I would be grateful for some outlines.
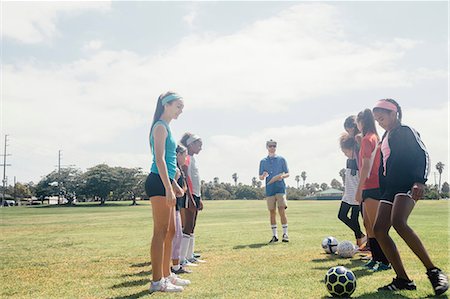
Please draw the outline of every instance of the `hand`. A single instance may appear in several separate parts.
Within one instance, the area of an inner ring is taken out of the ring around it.
[[[170,207],[174,207],[176,203],[176,197],[174,192],[172,188],[168,189],[170,190],[166,190],[166,201],[168,206]]]
[[[267,178],[269,175],[270,174],[266,171],[264,171],[262,175],[263,179]]]
[[[418,183],[416,182],[411,189],[410,194],[413,200],[414,199],[416,201],[422,198],[425,189],[425,185],[421,183]]]
[[[203,204],[202,200],[200,200],[198,210],[203,210]]]
[[[173,181],[172,185],[174,192],[177,198],[178,197],[183,197],[184,193],[184,192],[183,188],[180,187],[176,181]]]
[[[361,206],[362,200],[363,202],[362,194],[362,190],[358,189],[358,190],[355,195],[355,199]]]

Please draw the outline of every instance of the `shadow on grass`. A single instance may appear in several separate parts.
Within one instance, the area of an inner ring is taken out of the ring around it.
[[[129,267],[143,267],[150,266],[151,264],[151,262],[145,262],[143,263],[133,264]]]
[[[130,299],[143,297],[149,295],[149,291],[147,290],[146,290],[133,294],[126,296],[122,296],[110,298],[113,299]]]
[[[33,205],[29,208],[45,209],[49,208],[53,209],[58,208],[68,208],[66,207],[75,208],[88,208],[109,207],[125,207],[132,206],[132,205],[124,203],[125,202],[118,203],[112,202],[106,203],[100,206],[100,203],[91,203],[87,204],[85,203],[73,204],[47,205],[49,204],[43,205]]]
[[[339,263],[335,266],[341,265],[349,269],[354,273],[357,278],[374,274],[376,272],[370,271],[368,269],[361,267],[367,262],[358,259],[354,259],[350,260],[341,258],[339,256],[335,255],[336,256],[330,256],[329,258],[321,259],[316,259],[312,261],[314,262],[318,262],[335,261],[339,261],[343,263]],[[313,269],[326,271],[331,268],[329,267],[331,266],[316,266],[318,267],[313,267]],[[354,269],[359,267],[363,268],[356,269]]]
[[[149,283],[150,282],[150,278],[145,278],[147,279],[143,279],[132,281],[128,281],[118,284],[114,285],[111,287],[112,289],[123,288],[139,286],[145,285]]]
[[[129,274],[124,274],[121,276],[122,278],[138,276],[150,276],[152,275],[152,271],[141,271],[141,272]]]
[[[237,249],[252,248],[259,248],[269,245],[268,243],[254,243],[256,244],[240,245],[234,246],[233,249]]]

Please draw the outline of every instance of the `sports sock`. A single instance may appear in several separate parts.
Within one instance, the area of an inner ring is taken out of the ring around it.
[[[183,262],[186,258],[190,242],[190,235],[184,234],[183,233],[183,237],[181,243],[180,257],[180,261]]]
[[[195,236],[192,234],[191,233],[189,240],[189,245],[188,250],[186,255],[186,259],[191,259],[193,258],[193,254],[194,244]]]
[[[377,256],[377,260],[375,260],[381,262],[384,264],[388,265],[389,263],[389,262],[377,240],[374,237],[373,239],[373,246],[371,243],[371,248],[375,247],[376,248]]]
[[[173,265],[172,269],[173,267],[173,270],[178,271],[179,270],[181,266],[178,264],[177,265]]]
[[[283,224],[282,227],[283,231],[283,235],[288,235],[288,224]]]
[[[274,236],[278,238],[277,229],[277,225],[271,225],[271,227],[273,235]]]

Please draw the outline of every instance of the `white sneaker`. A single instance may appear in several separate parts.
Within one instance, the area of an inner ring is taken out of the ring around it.
[[[182,267],[192,267],[190,266],[194,267],[196,267],[199,265],[190,262],[187,260],[185,260],[181,262]]]
[[[161,280],[155,283],[151,281],[151,285],[149,291],[150,293],[159,292],[180,292],[184,290],[183,287],[174,285],[165,279],[163,277]]]
[[[206,261],[204,260],[202,260],[194,257],[188,260],[188,261],[192,263],[206,263]]]
[[[172,284],[176,286],[186,286],[190,284],[191,284],[190,280],[184,279],[179,278],[176,274],[172,273],[170,275],[166,280],[170,282]]]

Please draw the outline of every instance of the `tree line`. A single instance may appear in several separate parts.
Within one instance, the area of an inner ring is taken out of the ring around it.
[[[8,186],[5,192],[14,198],[29,198],[33,196],[41,200],[53,196],[57,196],[66,200],[68,204],[72,204],[76,201],[97,201],[102,205],[107,201],[132,200],[135,205],[137,199],[148,199],[145,193],[144,186],[147,174],[139,168],[111,167],[105,164],[100,164],[83,171],[71,167],[61,168],[59,172],[55,170],[44,177],[36,184],[32,183],[17,183],[13,186]],[[206,200],[229,199],[263,199],[265,195],[263,182],[253,176],[250,186],[238,182],[239,176],[234,172],[231,176],[234,184],[221,182],[217,176],[210,182],[202,181],[202,197]],[[295,176],[296,186],[287,186],[287,199],[292,200],[299,200],[330,188],[342,190],[345,180],[345,169],[340,169],[339,174],[342,181],[334,179],[329,183],[306,183],[307,175],[305,170],[299,175]],[[447,181],[441,185],[441,175],[445,165],[440,161],[435,167],[439,172],[439,185],[428,184],[423,198],[428,199],[448,198],[450,189]]]

